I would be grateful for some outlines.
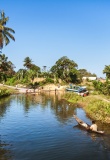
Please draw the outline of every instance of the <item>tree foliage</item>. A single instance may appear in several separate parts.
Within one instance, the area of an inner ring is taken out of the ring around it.
[[[3,10],[1,13],[0,11],[0,48],[2,49],[4,45],[5,43],[5,45],[9,44],[10,40],[10,39],[14,41],[15,41],[15,39],[13,35],[12,34],[16,32],[11,28],[7,27],[6,26],[6,25],[9,19],[9,17],[5,17],[5,14]]]
[[[93,73],[93,74],[89,72],[85,69],[79,69],[79,73],[81,77],[97,77],[95,73]]]
[[[110,79],[110,65],[105,65],[105,67],[103,71],[103,74],[106,74],[106,77]]]
[[[32,82],[33,83],[35,77],[37,77],[37,72],[34,70],[30,70],[32,69],[28,70],[28,75]]]
[[[55,76],[61,79],[67,81],[65,82],[70,82],[68,81],[72,82],[76,79],[78,79],[75,77],[79,76],[77,74],[77,69],[78,65],[72,60],[71,61],[68,57],[64,56],[65,57],[61,57],[58,61],[57,60],[54,66],[52,66],[52,68],[50,70]]]
[[[8,61],[8,57],[5,56],[5,54],[0,54],[0,79],[6,81],[7,77],[11,77],[14,73],[15,75],[14,67],[15,69],[15,67],[11,61]]]
[[[23,62],[24,62],[24,65],[22,65],[28,69],[30,69],[32,64],[32,60],[28,57],[26,57]]]
[[[25,69],[19,69],[16,74],[17,79],[20,80],[24,79],[25,78],[27,74],[27,70]]]
[[[106,95],[110,95],[110,82],[108,80],[104,83],[103,83],[99,81],[93,81],[93,83],[95,90],[102,94]]]

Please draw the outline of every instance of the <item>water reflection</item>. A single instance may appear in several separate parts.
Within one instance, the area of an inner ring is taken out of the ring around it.
[[[78,125],[75,125],[73,128],[77,130],[77,129],[81,131],[82,135],[86,135],[86,137],[89,141],[90,138],[93,142],[93,143],[97,145],[97,150],[98,152],[103,151],[104,151],[105,154],[106,152],[105,157],[106,158],[103,158],[109,160],[110,156],[110,134],[109,136],[105,134],[106,135],[102,135],[91,132],[87,132],[85,129]],[[110,126],[109,129],[110,131]]]
[[[53,93],[53,94],[48,92],[44,94],[30,94],[30,95],[28,94],[25,96],[21,94],[13,96],[12,100],[13,99],[16,98],[17,104],[19,104],[23,106],[25,113],[28,113],[29,111],[30,110],[35,107],[35,108],[40,105],[41,108],[44,109],[49,107],[54,113],[58,119],[58,120],[63,121],[64,121],[70,118],[70,116],[71,118],[73,114],[75,111],[76,106],[75,108],[75,106],[69,103],[64,100],[61,99],[62,95],[62,93],[57,94]]]
[[[11,159],[12,160],[12,157],[11,152],[9,148],[11,147],[11,145],[6,143],[5,142],[0,140],[0,160],[7,160]]]
[[[17,159],[24,160],[36,160],[34,159],[41,160],[61,160],[61,159],[65,160],[69,160],[74,159],[75,160],[79,159],[84,160],[89,156],[89,160],[95,159],[96,160],[105,160],[103,159],[109,160],[110,156],[110,125],[104,125],[99,122],[98,124],[99,128],[103,129],[108,134],[104,135],[104,136],[92,133],[89,133],[78,126],[76,122],[73,117],[73,113],[76,114],[85,121],[89,123],[92,121],[88,118],[87,118],[83,110],[74,105],[71,104],[61,99],[63,93],[50,93],[48,92],[44,94],[26,94],[28,95],[22,94],[14,95],[9,98],[3,99],[0,106],[0,117],[1,121],[0,126],[0,158],[2,157],[3,160],[19,160]]]
[[[10,97],[5,97],[7,98],[2,98],[0,101],[0,117],[3,117],[5,114],[7,109],[9,108],[11,101]]]

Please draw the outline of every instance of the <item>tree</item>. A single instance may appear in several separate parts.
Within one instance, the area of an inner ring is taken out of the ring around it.
[[[108,81],[105,82],[105,83],[98,81],[93,81],[93,85],[96,91],[99,91],[97,92],[105,95],[109,95],[110,97],[110,82]]]
[[[106,74],[106,78],[110,79],[110,65],[107,66],[106,64],[105,67],[103,71],[103,74]]]
[[[70,81],[67,81],[73,83],[78,83],[80,81],[79,76],[79,72],[76,68],[72,68],[74,69],[71,69],[69,73]]]
[[[20,80],[24,79],[26,75],[27,71],[26,69],[19,69],[17,73],[16,74],[17,79]]]
[[[69,79],[71,79],[69,72],[70,74],[70,72],[74,74],[72,70],[75,69],[77,70],[78,65],[72,60],[68,59],[69,58],[65,56],[61,58],[60,58],[50,70],[53,74],[59,78],[62,78],[60,79],[64,80],[68,82]]]
[[[8,77],[12,76],[15,72],[14,69],[15,67],[11,61],[8,61],[8,57],[5,56],[5,54],[0,54],[0,73],[1,79],[6,81],[7,77]]]
[[[31,80],[33,84],[34,79],[37,75],[37,72],[34,70],[28,70],[28,75],[31,79]]]
[[[32,65],[32,60],[28,57],[26,57],[23,62],[24,62],[24,67],[27,67],[25,68],[30,69]]]
[[[36,71],[36,72],[40,72],[40,67],[36,66],[35,64],[31,64],[31,65],[30,69]]]
[[[5,45],[6,45],[10,43],[10,39],[13,39],[11,40],[15,41],[15,39],[13,35],[11,34],[16,32],[11,28],[7,27],[6,26],[7,21],[8,23],[9,17],[5,17],[5,14],[3,10],[0,14],[0,49],[2,49],[5,43]]]
[[[33,83],[35,77],[38,77],[38,73],[40,73],[40,67],[39,67],[32,63],[32,60],[28,57],[27,56],[24,60],[24,65],[27,69],[27,77],[31,79],[32,83]]]
[[[96,74],[94,72],[93,74],[89,72],[85,69],[79,69],[79,73],[82,79],[82,77],[89,77],[91,76],[92,78],[93,76],[96,77]]]

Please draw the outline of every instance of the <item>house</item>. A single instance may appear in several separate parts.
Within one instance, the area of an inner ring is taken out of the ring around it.
[[[87,79],[92,81],[93,80],[97,80],[97,77],[82,77],[82,80],[87,80]]]

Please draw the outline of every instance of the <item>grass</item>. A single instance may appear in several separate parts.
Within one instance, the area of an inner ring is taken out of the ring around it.
[[[89,117],[95,120],[100,121],[104,123],[110,123],[110,102],[106,100],[109,98],[110,100],[110,97],[106,97],[103,95],[94,95],[90,94],[89,96],[85,97],[78,96],[77,94],[73,93],[66,93],[63,98],[72,103],[75,104],[77,103],[79,106],[83,107],[85,111]]]
[[[9,95],[17,93],[17,91],[13,89],[5,87],[6,86],[1,86],[0,89],[0,99],[2,97],[9,96]]]

